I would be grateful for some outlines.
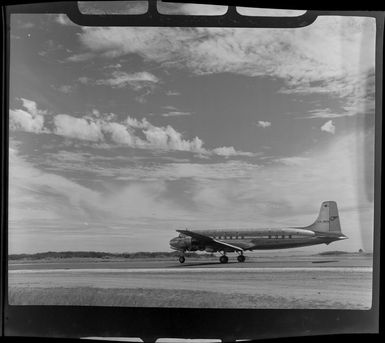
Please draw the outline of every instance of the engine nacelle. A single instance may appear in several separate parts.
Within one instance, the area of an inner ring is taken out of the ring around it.
[[[213,247],[209,246],[208,245],[205,249],[205,251],[211,253],[215,252],[215,249]]]
[[[179,250],[198,251],[196,250],[203,251],[207,248],[204,245],[200,244],[201,243],[197,240],[191,237],[185,236],[181,237],[179,237],[173,238],[170,242],[170,244],[174,249]]]
[[[201,245],[200,247],[197,240],[191,237],[182,237],[181,240],[183,246],[185,250],[191,251],[204,250],[204,246],[202,249]]]

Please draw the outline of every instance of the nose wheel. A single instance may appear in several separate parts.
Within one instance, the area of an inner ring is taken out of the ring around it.
[[[244,262],[245,260],[245,256],[244,255],[241,255],[237,256],[238,263],[239,262]]]
[[[228,263],[228,257],[226,255],[222,255],[219,260],[220,260],[220,263]]]
[[[179,261],[181,264],[185,262],[185,257],[184,256],[180,256],[179,259]]]

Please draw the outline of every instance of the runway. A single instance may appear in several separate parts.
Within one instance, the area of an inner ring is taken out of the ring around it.
[[[360,258],[316,259],[318,263],[313,263],[315,258],[292,259],[290,264],[281,263],[276,259],[266,259],[263,263],[252,260],[247,263],[230,263],[224,266],[216,261],[193,261],[183,265],[173,261],[135,261],[115,262],[122,268],[113,268],[114,262],[93,263],[89,261],[82,263],[74,263],[76,268],[70,268],[67,260],[65,269],[58,261],[54,265],[47,262],[43,268],[44,263],[16,264],[9,268],[9,298],[11,304],[25,305],[30,304],[51,305],[60,304],[64,305],[182,307],[231,308],[308,308],[367,309],[371,308],[372,286],[372,274],[371,259]],[[147,264],[148,268],[142,268]]]
[[[168,273],[214,273],[218,272],[233,273],[246,273],[269,272],[277,273],[278,272],[300,272],[302,271],[307,272],[312,271],[323,272],[327,271],[334,272],[371,272],[373,268],[369,267],[326,267],[322,268],[290,267],[281,268],[277,267],[272,268],[264,267],[258,268],[254,267],[234,268],[228,267],[230,268],[181,268],[175,269],[167,268],[163,269],[155,268],[147,268],[143,269],[139,268],[127,269],[95,269],[97,268],[83,269],[79,268],[75,269],[34,269],[28,270],[19,269],[10,271],[9,274],[36,274],[43,273],[41,274],[54,273],[99,273],[142,273],[151,274],[155,273],[159,274]]]

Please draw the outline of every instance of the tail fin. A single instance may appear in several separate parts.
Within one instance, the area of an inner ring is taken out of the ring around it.
[[[317,220],[311,225],[311,229],[316,231],[331,232],[337,232],[335,233],[341,232],[339,217],[336,201],[326,201],[321,204],[320,211]]]

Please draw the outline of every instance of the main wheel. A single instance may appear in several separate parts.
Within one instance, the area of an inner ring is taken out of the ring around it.
[[[228,257],[224,255],[223,254],[220,258],[220,263],[228,263]]]
[[[237,258],[238,262],[244,262],[245,260],[245,256],[243,255],[238,255]]]
[[[179,262],[182,263],[186,262],[185,261],[185,257],[184,256],[180,256],[179,258]]]

